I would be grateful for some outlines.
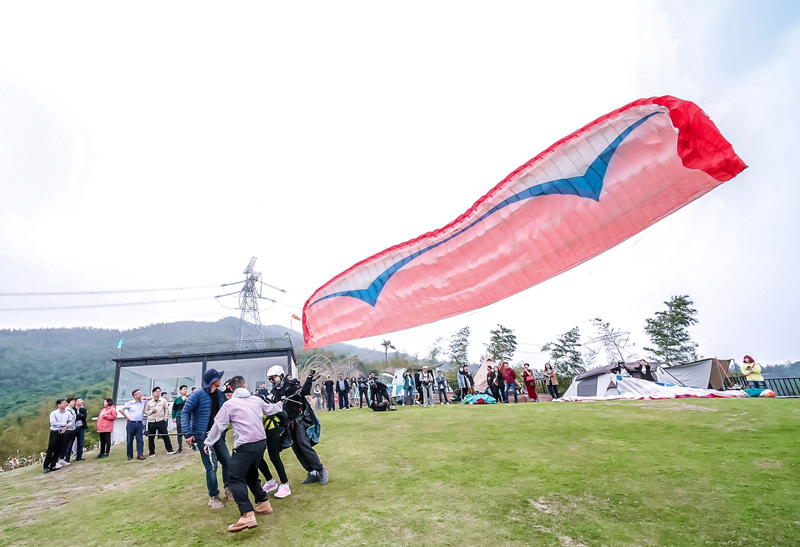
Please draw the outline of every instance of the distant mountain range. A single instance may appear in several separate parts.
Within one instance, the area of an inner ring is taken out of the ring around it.
[[[195,322],[191,321],[156,324],[126,331],[92,328],[73,328],[10,330],[0,330],[0,419],[12,412],[24,414],[34,413],[43,399],[66,395],[91,386],[112,384],[114,372],[113,358],[117,357],[119,338],[124,338],[122,355],[155,355],[178,352],[187,353],[201,345],[212,349],[214,343],[234,341],[238,334],[239,318],[230,317],[214,322]],[[335,344],[324,348],[336,353],[356,356],[364,363],[383,362],[384,352],[343,344]],[[283,338],[289,333],[299,361],[304,361],[303,342],[301,333],[276,325],[262,326],[266,338]]]

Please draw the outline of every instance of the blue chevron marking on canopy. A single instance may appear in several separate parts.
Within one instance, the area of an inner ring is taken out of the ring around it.
[[[374,307],[384,287],[391,277],[411,261],[462,234],[496,212],[514,203],[543,195],[573,195],[598,201],[609,162],[624,139],[635,129],[648,119],[661,112],[654,112],[637,121],[620,134],[589,166],[585,174],[581,176],[559,179],[535,185],[513,195],[496,205],[466,226],[445,239],[413,253],[390,266],[383,272],[365,289],[341,291],[324,296],[314,301],[310,306],[324,300],[336,297],[351,297],[356,298]]]

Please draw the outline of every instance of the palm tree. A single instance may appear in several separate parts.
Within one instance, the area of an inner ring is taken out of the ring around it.
[[[383,340],[381,343],[385,350],[385,358],[387,369],[388,371],[388,350],[391,349],[397,349],[392,344],[390,340]]]

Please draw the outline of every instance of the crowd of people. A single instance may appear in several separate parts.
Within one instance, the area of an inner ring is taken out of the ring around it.
[[[171,407],[158,386],[146,398],[138,388],[131,392],[132,399],[117,410],[112,399],[105,399],[96,421],[101,443],[97,459],[109,458],[114,424],[120,415],[126,419],[126,448],[128,461],[145,460],[143,439],[147,436],[149,457],[155,457],[157,440],[161,440],[168,456],[182,451],[184,442],[199,454],[203,464],[209,507],[222,510],[225,498],[237,504],[241,518],[227,528],[230,533],[258,527],[256,516],[274,512],[267,495],[272,491],[279,500],[292,494],[280,451],[290,446],[307,475],[301,484],[328,484],[328,474],[314,448],[319,439],[319,425],[307,400],[317,373],[313,369],[303,384],[285,374],[282,367],[274,366],[267,371],[270,389],[264,384],[252,394],[243,377],[238,375],[223,382],[224,371],[209,369],[204,373],[202,387],[188,392],[188,386],[182,385]],[[82,400],[71,397],[56,400],[56,409],[49,414],[50,432],[43,472],[47,474],[69,465],[74,448],[77,461],[83,461],[85,432],[88,427],[88,416]],[[177,426],[177,451],[173,446],[168,427],[170,417]],[[226,436],[233,429],[233,452],[229,451]],[[265,453],[275,469],[278,481],[273,476],[265,459]],[[222,491],[218,481],[218,471],[221,467]],[[263,475],[265,483],[261,484],[259,474]]]

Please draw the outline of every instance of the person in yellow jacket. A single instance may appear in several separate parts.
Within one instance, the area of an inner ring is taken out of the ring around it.
[[[766,384],[763,376],[761,373],[761,366],[750,356],[745,354],[743,361],[744,362],[743,373],[751,388],[755,388],[766,389]]]

